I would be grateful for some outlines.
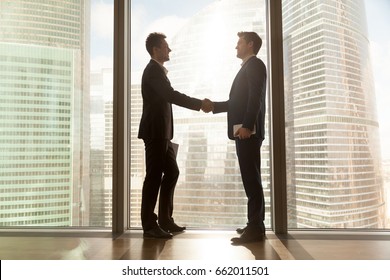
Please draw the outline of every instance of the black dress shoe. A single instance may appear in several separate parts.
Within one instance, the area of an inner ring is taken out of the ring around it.
[[[160,224],[160,227],[165,231],[171,233],[184,232],[182,231],[186,230],[186,227],[182,227],[177,225],[177,224],[173,222],[174,223],[164,224]]]
[[[146,237],[151,238],[168,239],[172,238],[173,235],[172,234],[165,231],[158,226],[155,226],[155,227],[149,230],[144,231],[144,232],[143,236]]]
[[[238,234],[243,234],[244,232],[247,228],[248,227],[243,227],[245,228],[237,228],[236,231]]]
[[[247,227],[240,237],[236,237],[231,239],[233,245],[238,245],[247,243],[263,241],[265,239],[265,235],[264,231],[260,228],[249,228]]]
[[[237,228],[236,231],[238,234],[243,234],[247,228],[247,226],[246,226],[242,228]],[[265,236],[265,230],[266,229],[262,228],[262,231]]]

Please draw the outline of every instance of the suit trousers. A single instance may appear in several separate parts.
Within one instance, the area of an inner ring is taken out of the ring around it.
[[[247,204],[247,215],[248,219],[247,226],[257,228],[259,227],[264,230],[265,206],[264,196],[261,178],[260,160],[261,162],[260,150],[262,142],[259,138],[252,136],[251,138],[242,140],[238,139],[235,140],[236,146],[236,151],[239,163],[241,175],[246,195],[248,199]]]
[[[174,191],[179,175],[179,169],[176,160],[176,156],[171,141],[164,139],[153,139],[149,140],[144,140],[145,146],[146,174],[142,191],[141,216],[142,226],[144,230],[149,230],[157,225],[157,219],[160,224],[168,224],[174,221],[172,220]],[[159,195],[159,204],[158,217],[154,212],[157,203],[158,193]]]

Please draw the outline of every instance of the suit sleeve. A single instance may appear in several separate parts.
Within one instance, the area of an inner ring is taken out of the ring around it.
[[[213,114],[225,112],[229,111],[228,110],[228,106],[229,106],[228,102],[230,101],[226,101],[224,102],[213,102],[214,106]]]
[[[190,97],[173,89],[168,79],[160,68],[160,66],[156,65],[150,69],[149,76],[149,83],[154,92],[160,95],[160,97],[170,103],[183,107],[190,109],[199,111],[202,105],[202,101],[196,98]]]
[[[256,122],[257,117],[263,104],[262,103],[264,99],[262,97],[263,92],[263,88],[266,82],[266,71],[265,66],[261,63],[250,63],[246,69],[247,73],[248,89],[248,98],[247,107],[243,122],[243,127],[247,128],[252,130]]]

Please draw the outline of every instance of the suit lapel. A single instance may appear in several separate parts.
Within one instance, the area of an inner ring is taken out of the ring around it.
[[[161,74],[168,83],[170,84],[170,81],[165,73],[163,68],[158,62],[153,59],[151,59],[151,63],[154,63],[158,65],[161,72]]]

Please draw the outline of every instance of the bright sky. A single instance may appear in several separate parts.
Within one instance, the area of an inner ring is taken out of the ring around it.
[[[188,19],[214,0],[195,0],[191,1],[175,0],[131,0],[131,71],[141,71],[149,59],[143,43],[150,32],[158,31],[166,34],[168,42]],[[376,91],[378,114],[380,129],[383,159],[390,159],[390,140],[390,118],[389,114],[390,94],[388,81],[390,73],[390,34],[388,30],[390,26],[390,0],[365,0],[368,22],[369,37],[371,50],[371,60],[374,74]],[[91,42],[91,70],[105,67],[112,67],[113,11],[113,0],[91,0],[91,27],[92,31]]]
[[[387,159],[390,160],[390,138],[390,121],[389,111],[390,97],[389,83],[390,71],[390,34],[388,30],[390,26],[390,0],[365,0],[368,22],[368,29],[371,51],[371,59],[373,70],[373,74],[375,81],[375,90],[377,101],[378,120],[379,120],[382,155],[383,159]]]
[[[173,0],[155,0],[153,1],[131,0],[131,40],[132,44],[131,48],[131,67],[132,71],[141,71],[150,58],[145,49],[145,40],[148,34],[152,32],[161,32],[167,35],[167,41],[169,42],[186,21],[206,6],[215,0],[196,0],[191,1]]]
[[[113,9],[113,0],[91,0],[91,69],[92,71],[97,70],[104,68],[113,68]]]

